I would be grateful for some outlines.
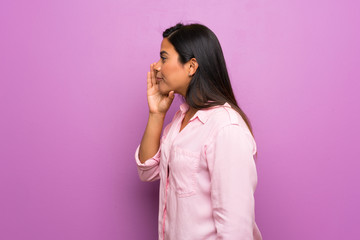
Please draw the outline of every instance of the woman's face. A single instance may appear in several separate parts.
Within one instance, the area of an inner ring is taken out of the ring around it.
[[[159,91],[163,94],[167,94],[173,90],[174,92],[185,96],[187,88],[190,82],[191,78],[189,75],[190,73],[190,61],[183,65],[179,62],[178,58],[179,56],[172,44],[171,44],[167,38],[164,38],[161,43],[160,58],[158,62],[154,65],[156,80],[159,87]]]

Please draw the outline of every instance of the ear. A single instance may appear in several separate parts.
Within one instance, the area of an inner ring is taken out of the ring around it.
[[[191,58],[189,61],[189,78],[190,76],[192,77],[195,73],[196,72],[198,67],[198,63],[196,59],[195,58]]]

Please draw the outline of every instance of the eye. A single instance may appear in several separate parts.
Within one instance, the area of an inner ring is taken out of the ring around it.
[[[166,58],[162,57],[161,58],[163,62],[164,62]]]

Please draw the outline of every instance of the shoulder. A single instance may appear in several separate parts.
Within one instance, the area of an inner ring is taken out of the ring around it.
[[[247,126],[244,120],[240,114],[228,104],[225,104],[225,105],[217,107],[210,115],[208,120],[211,125],[213,125],[214,128],[219,129],[223,128],[223,127],[231,125],[236,125],[240,128],[245,131],[249,131]]]
[[[253,153],[257,152],[256,151],[256,143],[249,129],[241,115],[234,109],[229,106],[220,106],[213,111],[210,115],[208,121],[212,126],[212,130],[207,143],[212,143],[220,136],[230,136],[232,135],[238,138],[245,139],[252,145]]]

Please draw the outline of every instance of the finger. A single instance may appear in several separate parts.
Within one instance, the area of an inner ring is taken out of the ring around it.
[[[147,72],[147,87],[148,89],[152,88],[152,83],[150,77],[150,72]]]
[[[154,70],[154,64],[151,64],[150,67],[151,81],[153,85],[156,85],[156,82]]]
[[[153,67],[154,77],[156,81],[156,78],[157,70],[155,69],[156,63],[157,62],[153,63]]]
[[[166,97],[166,99],[167,103],[171,105],[174,99],[174,91],[170,91]]]

